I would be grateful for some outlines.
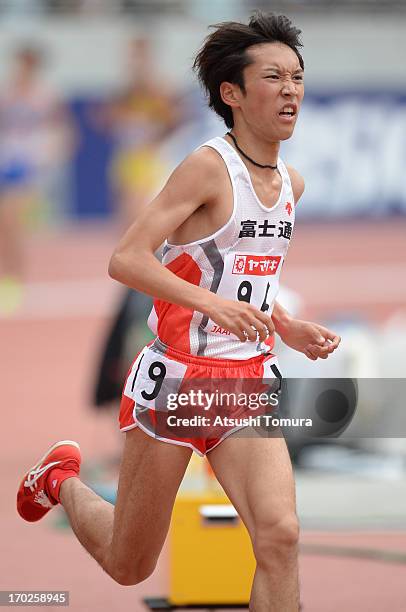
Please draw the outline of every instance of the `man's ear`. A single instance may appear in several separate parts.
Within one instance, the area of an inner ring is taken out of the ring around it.
[[[220,94],[223,102],[232,108],[236,108],[240,106],[239,100],[241,93],[240,89],[238,85],[227,82],[222,82],[220,86]]]

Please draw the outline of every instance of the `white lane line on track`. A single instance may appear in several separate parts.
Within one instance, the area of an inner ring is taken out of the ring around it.
[[[333,304],[342,304],[360,306],[406,302],[406,285],[403,281],[406,268],[404,264],[341,266],[322,265],[318,263],[313,266],[297,266],[286,269],[283,279],[286,286],[301,294],[307,305],[316,305],[325,306]],[[89,279],[29,283],[24,288],[24,297],[22,307],[8,320],[26,320],[59,319],[92,316],[110,316],[119,298],[121,286],[117,283],[106,278],[93,278]]]
[[[325,305],[333,303],[349,303],[357,305],[367,304],[386,304],[406,302],[406,285],[403,281],[406,271],[406,264],[379,264],[348,266],[332,266],[315,264],[315,267],[305,266],[298,266],[286,269],[283,279],[289,288],[296,290],[300,295],[302,290],[307,303]]]
[[[10,317],[3,317],[3,320],[25,320],[58,319],[92,316],[111,316],[119,295],[120,289],[118,284],[107,279],[89,279],[87,280],[69,280],[41,283],[27,283],[23,289],[23,301],[19,309]]]

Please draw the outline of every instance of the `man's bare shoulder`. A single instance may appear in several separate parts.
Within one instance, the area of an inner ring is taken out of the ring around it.
[[[304,191],[305,187],[305,183],[303,178],[297,170],[291,166],[287,166],[287,168],[290,178],[293,192],[295,201],[295,205],[302,195]]]
[[[220,156],[215,150],[207,146],[203,146],[189,154],[176,168],[169,179],[165,189],[174,192],[183,199],[182,196],[189,197],[193,194],[193,199],[199,198],[202,202],[216,197],[218,193],[223,180],[227,178],[227,171],[225,165]]]
[[[197,171],[206,177],[211,177],[213,178],[218,177],[224,174],[226,170],[225,165],[219,153],[211,147],[207,146],[202,146],[191,153],[185,158],[181,164],[183,170],[188,169]]]

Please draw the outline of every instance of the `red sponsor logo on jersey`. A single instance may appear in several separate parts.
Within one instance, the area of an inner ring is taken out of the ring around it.
[[[266,275],[275,275],[279,267],[281,256],[253,255],[235,255],[233,268],[232,270],[232,274],[259,275],[259,276]]]
[[[291,215],[292,209],[292,204],[289,202],[287,202],[285,208],[285,209],[288,213],[289,217]]]

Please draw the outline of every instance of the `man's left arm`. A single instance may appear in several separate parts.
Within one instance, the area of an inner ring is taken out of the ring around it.
[[[293,318],[289,314],[278,302],[275,302],[272,315],[272,320],[274,324],[276,333],[280,336],[283,342],[292,348],[303,353],[311,360],[316,360],[319,358],[326,359],[338,346],[341,340],[339,336],[330,330],[318,324]],[[297,204],[304,191],[304,181],[300,174],[292,167],[288,167],[289,176],[290,176],[295,205]]]
[[[326,359],[340,344],[341,338],[334,332],[321,325],[311,322],[293,318],[289,314],[280,304],[276,302],[273,309],[272,318],[275,327],[275,331],[281,338],[284,343],[294,349],[305,354],[309,359],[316,360],[319,358]]]

